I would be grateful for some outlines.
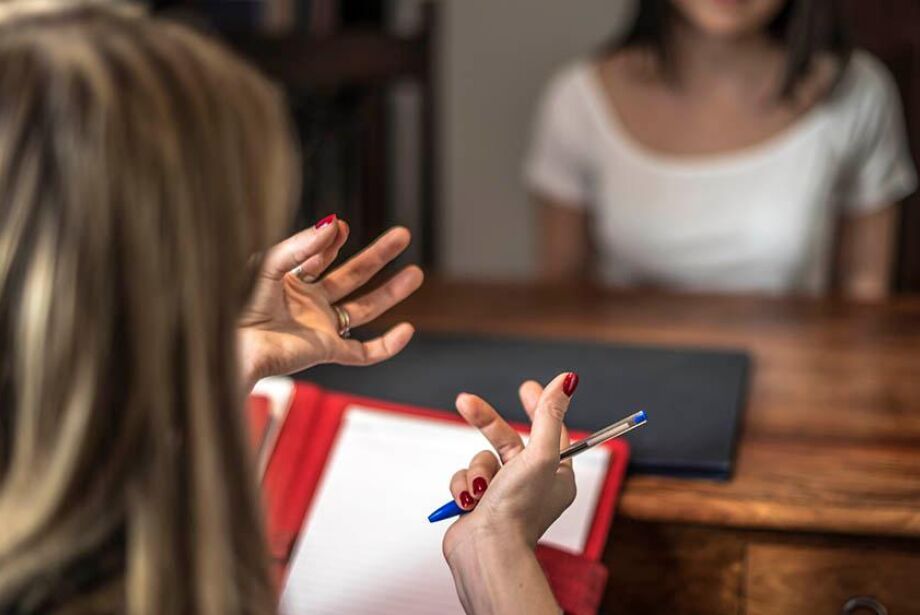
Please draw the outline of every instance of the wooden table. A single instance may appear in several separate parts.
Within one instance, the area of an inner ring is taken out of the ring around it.
[[[733,479],[724,483],[645,476],[630,477],[626,484],[605,558],[612,572],[603,612],[628,613],[758,614],[839,613],[848,598],[868,594],[887,606],[891,614],[920,613],[920,298],[906,298],[875,306],[850,305],[831,300],[776,299],[607,292],[594,289],[432,281],[387,320],[408,319],[422,330],[484,332],[653,344],[745,348],[754,358],[753,378]]]

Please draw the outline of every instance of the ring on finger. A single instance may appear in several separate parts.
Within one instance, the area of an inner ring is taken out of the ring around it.
[[[341,338],[349,338],[351,334],[351,323],[350,316],[346,309],[338,305],[333,305],[332,307],[337,317],[338,333]]]
[[[306,272],[303,265],[299,265],[290,272],[296,277],[303,282],[310,284],[316,281],[316,277]]]

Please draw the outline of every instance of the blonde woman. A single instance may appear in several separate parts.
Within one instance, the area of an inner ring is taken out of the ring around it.
[[[343,338],[347,329],[365,324],[416,290],[422,272],[409,266],[377,290],[363,292],[366,281],[405,248],[410,239],[404,228],[391,230],[347,264],[326,272],[348,234],[348,225],[331,217],[271,248],[297,199],[296,158],[282,99],[264,79],[220,47],[179,26],[95,4],[41,7],[8,2],[0,19],[0,590],[0,613],[129,613],[135,615],[270,613],[276,609],[259,508],[240,418],[243,393],[255,379],[328,362],[364,365],[390,358],[408,343],[413,329],[405,323],[366,343]],[[495,443],[506,465],[484,452],[450,484],[456,498],[473,511],[450,528],[443,545],[463,603],[472,612],[555,612],[555,604],[532,552],[537,538],[574,497],[571,467],[558,464],[563,417],[575,379],[560,376],[544,390],[529,382],[521,393],[535,420],[532,444],[526,448],[489,405],[470,395],[459,399],[460,411]],[[463,481],[484,487],[467,501]]]

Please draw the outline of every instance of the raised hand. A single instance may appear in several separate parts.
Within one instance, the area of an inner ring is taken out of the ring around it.
[[[520,435],[498,413],[490,404],[475,395],[463,394],[457,398],[457,409],[469,424],[479,429],[498,453],[483,451],[474,456],[468,468],[458,471],[451,480],[450,488],[455,501],[463,508],[474,512],[460,518],[445,534],[444,549],[447,558],[456,541],[473,526],[516,534],[532,547],[549,526],[573,500],[576,488],[570,460],[559,462],[560,450],[569,444],[569,438],[562,421],[578,378],[572,374],[561,374],[544,389],[534,381],[524,382],[519,391],[522,404],[533,422],[530,443],[525,447]]]
[[[558,608],[533,552],[539,538],[575,498],[575,484],[571,459],[560,462],[560,451],[570,443],[563,419],[578,381],[574,373],[560,374],[543,389],[537,382],[524,382],[519,391],[522,403],[532,421],[531,438],[526,448],[518,433],[486,402],[477,396],[464,394],[457,398],[457,409],[470,424],[478,428],[493,446],[497,455],[491,451],[483,451],[474,456],[468,467],[455,473],[450,482],[450,490],[456,502],[470,512],[457,520],[446,532],[443,541],[444,555],[452,571],[461,602],[468,613],[559,613]]]
[[[332,216],[274,246],[265,256],[251,300],[239,322],[239,345],[245,382],[250,385],[262,377],[293,373],[321,363],[336,363],[350,365],[368,365],[388,359],[403,349],[415,331],[409,323],[401,323],[380,336],[365,342],[347,339],[341,335],[341,311],[347,314],[349,327],[357,327],[370,322],[413,293],[423,282],[423,272],[416,266],[407,266],[377,289],[355,296],[374,275],[406,249],[411,239],[409,231],[401,227],[392,228],[343,265],[323,275],[347,239],[349,230],[347,224]]]

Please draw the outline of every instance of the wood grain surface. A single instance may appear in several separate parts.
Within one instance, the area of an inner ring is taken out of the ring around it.
[[[920,537],[920,298],[905,298],[878,305],[853,305],[830,299],[815,300],[683,295],[643,292],[621,293],[578,287],[449,282],[433,280],[386,320],[409,320],[422,330],[485,332],[551,338],[568,338],[668,345],[742,348],[753,354],[753,378],[733,480],[725,483],[641,476],[628,479],[618,512],[623,518],[661,522],[694,523],[741,528]]]
[[[603,602],[602,613],[657,615],[670,615],[682,613],[714,615],[744,613],[743,589],[744,585],[746,543],[743,536],[706,527],[643,523],[620,519],[614,524],[605,558],[610,574]]]
[[[893,551],[872,549],[858,550],[842,548],[827,548],[819,549],[780,545],[753,545],[749,548],[747,564],[748,570],[745,589],[747,615],[786,615],[796,613],[819,613],[838,614],[849,599],[859,596],[870,597],[885,607],[890,615],[920,615],[919,591],[917,585],[920,580],[920,557]],[[862,609],[859,613],[873,613]]]

